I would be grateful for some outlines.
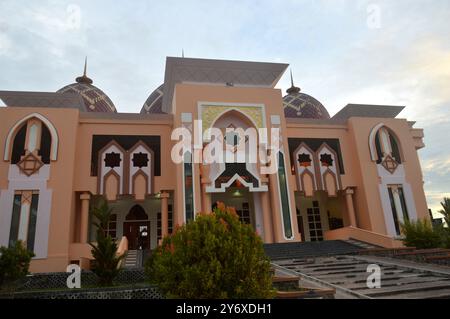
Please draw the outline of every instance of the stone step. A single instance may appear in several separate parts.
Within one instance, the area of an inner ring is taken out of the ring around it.
[[[362,265],[367,265],[367,262],[361,261],[354,261],[350,260],[348,261],[340,261],[331,263],[321,264],[317,264],[301,266],[302,269],[321,269],[319,268],[327,269],[331,268],[340,267]]]
[[[420,284],[424,283],[437,282],[442,282],[446,278],[427,278],[414,277],[410,278],[398,278],[397,281],[394,277],[390,280],[381,280],[381,287],[383,288],[396,287],[406,285]],[[352,283],[342,284],[343,287],[357,291],[368,289],[366,282],[359,282],[357,283]]]
[[[438,289],[440,290],[428,291],[422,291],[396,294],[395,297],[397,299],[450,299],[450,289]],[[381,296],[380,299],[390,299],[393,297],[389,296]]]
[[[353,284],[357,285],[362,283],[365,284],[369,275],[369,273],[364,273],[366,274],[360,274],[357,276],[352,277],[348,278],[348,277],[333,278],[333,277],[329,278],[325,278],[321,277],[320,279],[329,281],[330,283],[338,285],[349,285]],[[403,279],[404,278],[421,278],[419,274],[419,276],[415,275],[404,275],[400,273],[399,274],[387,275],[382,273],[381,276],[381,280],[382,284]]]
[[[404,285],[393,287],[389,287],[377,289],[367,289],[358,291],[358,292],[371,297],[377,297],[390,296],[394,299],[396,294],[402,294],[414,292],[426,291],[430,291],[444,289],[450,289],[450,280],[446,281],[434,282],[427,283]]]
[[[268,244],[264,245],[265,252],[272,260],[295,259],[302,259],[308,257],[349,254],[356,253],[361,250],[361,248],[344,241],[337,240],[335,241],[313,242],[292,243],[274,244]]]
[[[358,272],[360,273],[356,273],[333,275],[321,275],[319,278],[323,280],[330,281],[328,280],[341,281],[357,281],[366,280],[369,275],[369,273],[365,272]],[[401,270],[396,270],[398,271],[394,271],[382,272],[381,274],[382,278],[400,278],[407,275]]]

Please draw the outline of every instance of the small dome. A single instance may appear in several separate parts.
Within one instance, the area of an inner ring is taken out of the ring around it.
[[[164,114],[166,113],[162,111],[162,103],[163,97],[164,83],[157,88],[157,89],[152,92],[144,104],[140,112],[142,114]]]
[[[294,85],[292,77],[292,72],[291,74],[291,80],[292,86],[287,91],[288,95],[283,97],[283,106],[286,119],[287,118],[294,118],[317,119],[330,119],[330,115],[324,106],[318,100],[311,96],[300,92],[302,90]]]
[[[90,78],[86,76],[86,67],[87,63],[85,63],[84,73],[83,76],[76,78],[76,83],[73,83],[66,86],[56,92],[59,93],[80,94],[83,99],[85,105],[88,112],[106,112],[117,113],[116,109],[113,103],[109,97],[100,89],[92,84],[93,82]]]

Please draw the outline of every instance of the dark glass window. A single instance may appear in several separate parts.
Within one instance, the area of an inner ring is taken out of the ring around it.
[[[383,155],[382,153],[379,132],[377,132],[375,138],[375,143],[377,154],[377,164],[380,164],[382,161]]]
[[[193,220],[194,216],[194,211],[193,186],[194,188],[193,181],[192,158],[191,153],[186,153],[184,160],[184,188],[185,194],[184,192],[185,200],[185,212],[186,222]]]
[[[37,217],[38,209],[39,195],[37,194],[33,194],[31,203],[28,228],[27,242],[27,246],[28,250],[33,251],[34,251],[35,236],[36,230]]]
[[[286,176],[286,171],[285,166],[284,157],[283,153],[279,152],[278,155],[278,174],[280,193],[283,220],[285,235],[287,238],[291,238],[293,234],[292,233],[292,227],[291,223],[289,203],[287,183]]]
[[[249,204],[247,203],[243,203],[242,206],[242,210],[237,210],[236,212],[238,215],[241,222],[242,223],[247,224],[251,224],[251,220],[250,213]]]
[[[168,207],[168,231],[170,235],[173,231],[173,206],[169,204]],[[157,212],[157,237],[159,241],[162,237],[162,229],[161,212]]]
[[[173,209],[172,205],[169,204],[168,207],[168,231],[170,235],[173,231]]]
[[[46,125],[43,124],[41,125],[42,129],[41,136],[40,149],[38,153],[41,157],[42,162],[45,164],[50,164],[51,141],[51,135],[49,130]]]
[[[391,187],[388,187],[388,191],[390,200],[391,206],[394,222],[395,227],[397,235],[400,235],[400,227],[397,215],[397,211],[395,206],[395,202],[393,194],[393,191]]]
[[[321,219],[319,203],[318,201],[313,201],[313,207],[307,209],[308,220],[309,222],[310,240],[315,242],[316,241],[323,241],[323,235]]]
[[[402,187],[398,187],[398,193],[399,195],[402,208],[404,220],[407,221],[409,221],[409,216],[408,212],[405,198],[404,193],[404,191]]]
[[[21,156],[25,155],[25,142],[27,127],[25,123],[19,130],[16,135],[14,139],[12,153],[11,160],[11,164],[17,164],[20,160]]]
[[[400,154],[400,152],[398,144],[394,136],[390,133],[389,132],[389,137],[391,145],[392,153],[392,155],[399,164],[403,163],[402,162]]]
[[[109,224],[108,222],[108,227],[107,234],[111,236],[114,239],[116,239],[117,235],[117,214],[111,214]]]
[[[22,195],[19,194],[14,196],[13,209],[11,222],[10,231],[9,242],[9,246],[12,246],[17,241],[18,237],[20,221],[20,215],[21,207]]]

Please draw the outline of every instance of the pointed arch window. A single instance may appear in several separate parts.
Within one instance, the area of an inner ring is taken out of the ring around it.
[[[373,160],[380,164],[388,157],[392,158],[397,164],[401,164],[403,159],[402,158],[400,143],[392,130],[381,124],[375,128],[371,135],[373,135],[373,141],[371,141],[370,146],[372,157]]]
[[[4,160],[9,161],[13,164],[17,164],[26,153],[33,153],[37,156],[39,156],[43,164],[50,164],[50,161],[57,161],[58,145],[58,135],[56,129],[48,119],[39,113],[32,113],[17,122],[9,131],[6,140],[4,150]]]

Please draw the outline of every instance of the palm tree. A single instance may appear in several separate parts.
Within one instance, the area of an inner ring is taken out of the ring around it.
[[[92,207],[91,214],[95,217],[97,221],[93,223],[97,228],[97,244],[90,244],[92,248],[92,254],[94,258],[93,267],[93,272],[97,275],[101,286],[108,286],[112,285],[114,278],[120,273],[120,262],[124,257],[124,255],[118,256],[117,253],[118,247],[114,239],[109,235],[107,231],[112,211],[109,207],[106,200],[102,199],[97,206]]]
[[[441,202],[441,206],[444,208],[438,212],[444,216],[444,219],[448,227],[450,227],[450,198],[445,197],[443,202]]]

